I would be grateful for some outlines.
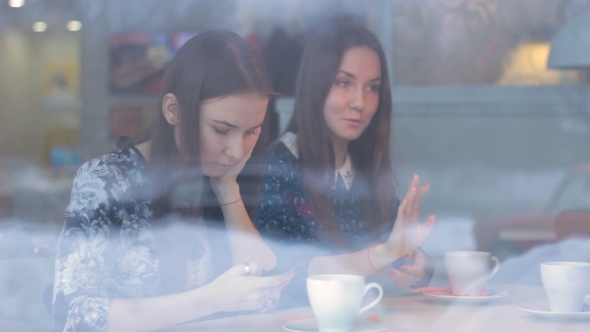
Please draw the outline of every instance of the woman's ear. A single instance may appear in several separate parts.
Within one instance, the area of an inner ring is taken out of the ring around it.
[[[176,125],[178,121],[179,112],[179,108],[177,99],[175,95],[171,93],[167,93],[163,98],[162,102],[162,106],[163,114],[165,118],[170,125]]]

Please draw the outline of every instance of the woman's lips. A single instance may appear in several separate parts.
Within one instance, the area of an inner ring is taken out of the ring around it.
[[[219,169],[220,170],[226,171],[230,169],[233,165],[229,164],[224,164],[214,163],[215,168]]]
[[[358,127],[360,126],[362,122],[360,120],[350,119],[344,119],[345,123],[349,126],[354,127]]]

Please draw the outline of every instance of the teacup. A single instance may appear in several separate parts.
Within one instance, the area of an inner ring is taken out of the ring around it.
[[[453,295],[459,295],[478,296],[482,294],[485,282],[498,271],[500,264],[499,260],[488,252],[470,251],[452,251],[444,253],[444,262]]]
[[[578,262],[549,262],[541,264],[541,275],[542,281],[549,303],[551,311],[560,313],[569,312],[579,312],[584,311],[584,306],[586,302],[590,300],[590,263]]]
[[[318,326],[319,332],[348,332],[353,330],[355,321],[360,314],[374,306],[380,301],[383,295],[383,289],[378,283],[370,283],[365,286],[365,277],[354,275],[315,275],[307,278],[307,289],[309,298]],[[376,288],[379,292],[378,297],[369,304],[361,308],[361,303],[363,298],[370,288]]]

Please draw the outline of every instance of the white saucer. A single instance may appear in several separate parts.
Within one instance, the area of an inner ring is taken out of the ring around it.
[[[423,294],[429,297],[449,302],[461,304],[481,304],[509,296],[507,291],[498,292],[498,291],[489,290],[489,294],[484,296],[463,296],[453,295],[450,290],[424,291]]]
[[[301,320],[298,320],[286,323],[283,325],[283,329],[288,331],[297,332],[318,332],[317,323],[315,319],[305,319]],[[384,331],[388,329],[389,325],[382,321],[376,320],[358,319],[355,324],[354,332],[375,332]]]
[[[521,310],[546,318],[550,319],[565,320],[573,320],[590,319],[590,311],[580,312],[575,312],[559,313],[550,311],[549,304],[546,302],[536,302],[534,303],[529,303],[521,304],[518,308]]]

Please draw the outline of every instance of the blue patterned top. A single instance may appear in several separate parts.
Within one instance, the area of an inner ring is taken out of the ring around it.
[[[287,265],[302,261],[308,261],[316,257],[342,253],[342,249],[331,246],[323,234],[322,225],[316,220],[311,203],[303,183],[301,170],[297,155],[296,136],[292,133],[288,133],[270,147],[267,157],[267,168],[264,181],[264,187],[260,209],[254,223],[260,233],[268,239],[269,244],[277,256],[280,265]],[[380,228],[377,233],[369,231],[361,202],[362,197],[369,197],[370,188],[355,177],[348,157],[345,166],[337,171],[334,184],[327,184],[327,195],[332,208],[333,219],[340,234],[348,246],[347,251],[355,251],[363,249],[378,241],[383,242],[382,234],[389,235],[393,226],[394,220]],[[281,307],[306,304],[305,280],[307,276],[307,267],[297,270],[292,282],[283,290],[281,302],[292,300],[289,304],[281,303]],[[392,204],[398,204],[396,199]]]
[[[53,299],[54,331],[106,331],[109,310],[112,299],[148,297],[197,288],[212,281],[219,267],[212,265],[212,250],[210,238],[216,236],[203,220],[185,218],[180,215],[172,215],[156,223],[167,227],[157,227],[153,224],[147,164],[139,152],[133,148],[124,148],[87,162],[80,167],[74,181],[70,202],[65,213],[65,222],[60,235],[56,260]],[[274,294],[260,311],[269,311],[276,306],[279,294]],[[169,267],[181,267],[176,270]]]

